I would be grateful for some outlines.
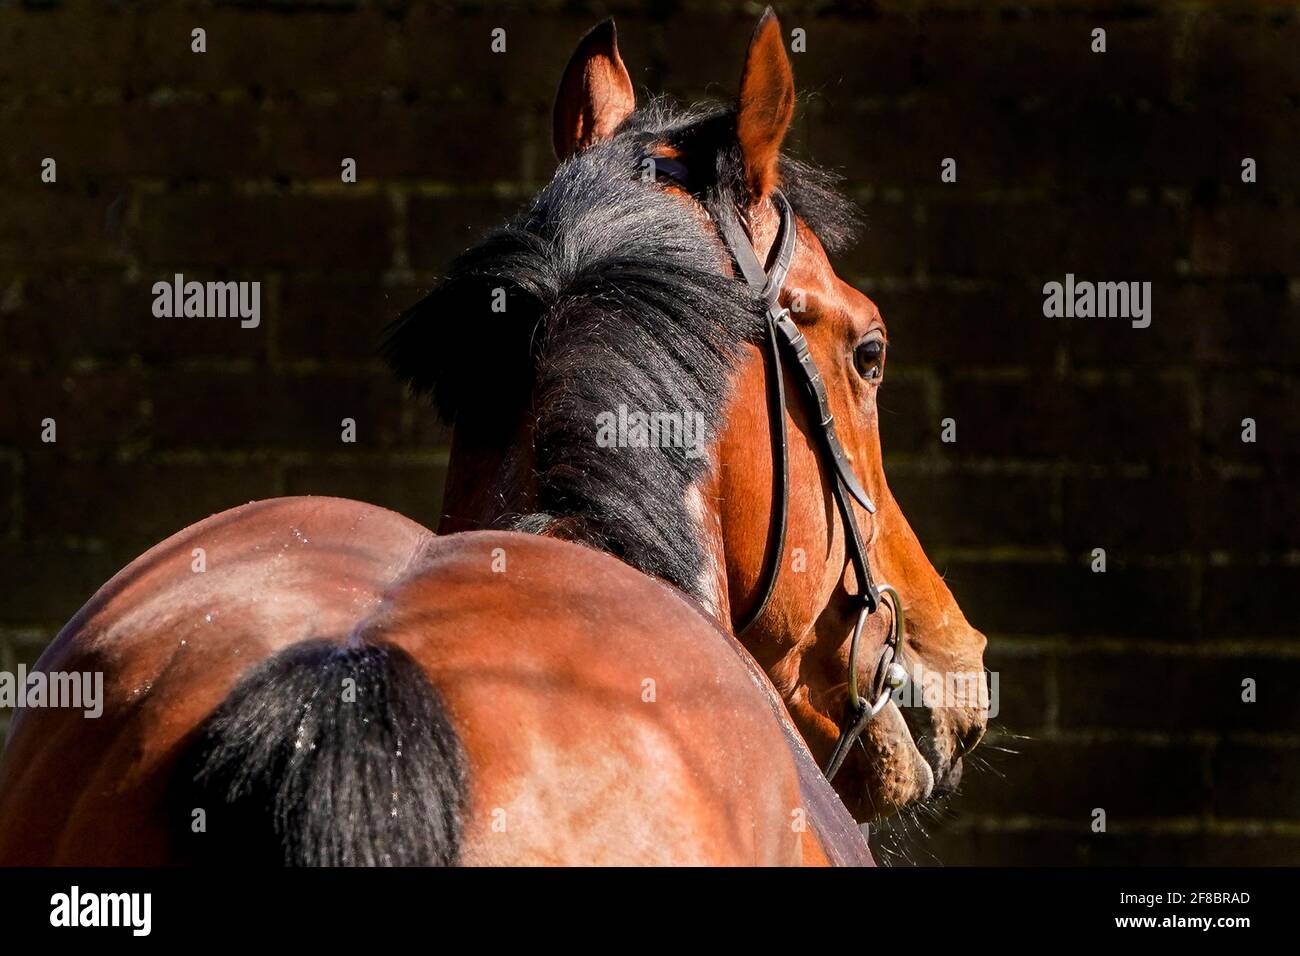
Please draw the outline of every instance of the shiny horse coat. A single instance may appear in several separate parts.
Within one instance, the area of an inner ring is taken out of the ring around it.
[[[537,536],[495,531],[440,537],[395,513],[354,501],[308,497],[255,502],[197,523],[150,550],[109,581],[66,627],[38,664],[46,670],[100,670],[106,677],[106,707],[97,721],[70,710],[30,709],[19,713],[0,766],[0,865],[136,865],[268,859],[267,835],[215,800],[203,807],[180,798],[191,791],[179,776],[203,724],[259,665],[308,643],[380,648],[408,655],[436,693],[465,757],[454,853],[448,860],[401,860],[474,864],[792,864],[827,861],[866,862],[865,847],[844,833],[851,823],[797,739],[778,701],[746,655],[677,592],[592,549]],[[338,829],[356,829],[358,846],[293,862],[366,862],[367,820],[333,820]],[[311,703],[318,711],[352,707],[343,688],[322,688]],[[305,706],[274,733],[292,749]],[[205,552],[205,571],[194,571],[196,548]],[[203,811],[203,830],[194,831],[196,810]],[[838,835],[823,848],[817,832]]]

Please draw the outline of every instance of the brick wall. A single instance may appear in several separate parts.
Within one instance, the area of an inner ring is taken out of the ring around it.
[[[1300,10],[1288,3],[882,2],[782,5],[783,26],[806,28],[808,52],[794,56],[804,101],[795,132],[807,155],[843,169],[871,227],[839,269],[876,299],[890,323],[894,349],[881,405],[888,471],[896,493],[969,616],[990,635],[989,665],[1000,673],[1002,716],[962,795],[939,813],[895,824],[882,849],[922,862],[1300,863],[1300,650],[1293,595],[1300,591],[1300,414]],[[464,3],[451,7],[326,0],[312,3],[36,3],[0,7],[0,666],[31,659],[98,585],[146,546],[206,514],[258,496],[323,492],[367,499],[435,524],[446,438],[372,358],[379,329],[476,233],[538,187],[550,172],[548,118],[552,89],[577,35],[612,10],[637,85],[688,97],[731,94],[756,8],[724,3]],[[263,323],[152,320],[150,284],[179,271],[190,277],[262,281]],[[1045,320],[1041,284],[1064,276],[1153,282],[1153,325],[1140,331],[1121,320]],[[360,182],[339,183],[341,157],[356,157]],[[489,53],[488,31],[507,28],[508,53]],[[341,418],[358,420],[357,444],[339,443]],[[958,183],[940,183],[939,161],[957,158]],[[190,29],[207,29],[208,53],[190,53]],[[44,417],[57,419],[58,444],[39,442]],[[1242,184],[1240,161],[1256,158],[1260,181]],[[44,157],[57,159],[57,184],[39,182]],[[1239,701],[1244,677],[1258,681],[1258,703]],[[1096,26],[1107,29],[1107,53],[1088,51]],[[1242,418],[1258,421],[1258,442],[1240,441]],[[940,441],[940,420],[956,419],[957,442]],[[1107,833],[1090,832],[1095,807],[1107,810]],[[1105,575],[1088,567],[1097,547],[1107,552]]]

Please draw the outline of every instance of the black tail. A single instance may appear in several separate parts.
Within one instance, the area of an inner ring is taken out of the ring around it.
[[[195,862],[277,865],[451,865],[457,862],[462,812],[467,788],[465,757],[436,691],[410,656],[396,647],[344,647],[321,640],[292,646],[256,666],[199,729],[178,766],[176,807],[184,857]]]

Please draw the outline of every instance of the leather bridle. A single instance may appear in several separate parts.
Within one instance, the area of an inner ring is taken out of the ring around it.
[[[849,562],[853,565],[861,593],[853,598],[859,610],[851,640],[847,672],[848,699],[837,743],[823,771],[832,780],[871,719],[887,705],[892,692],[906,681],[906,671],[897,660],[904,631],[903,608],[897,591],[891,585],[875,584],[863,538],[850,498],[874,515],[876,508],[856,475],[837,434],[824,382],[803,334],[779,299],[796,250],[796,222],[790,203],[778,189],[771,194],[780,217],[779,235],[769,255],[771,266],[764,270],[733,204],[713,193],[705,205],[737,267],[752,290],[761,296],[766,306],[766,355],[775,468],[773,502],[776,510],[771,527],[758,601],[734,627],[738,636],[752,628],[771,601],[783,562],[789,503],[789,460],[786,398],[783,367],[788,367],[803,396],[816,435],[819,461],[830,474],[831,491],[843,520]],[[867,619],[887,598],[892,606],[891,627],[867,698],[859,694],[856,663]]]

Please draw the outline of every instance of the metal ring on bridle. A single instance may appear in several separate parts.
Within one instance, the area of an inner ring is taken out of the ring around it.
[[[904,629],[904,615],[901,598],[891,585],[879,584],[877,589],[882,598],[888,596],[891,607],[890,635],[886,642],[887,651],[875,673],[879,682],[881,669],[888,670],[896,663]],[[871,606],[864,606],[859,613],[851,641],[848,668],[848,684],[849,704],[854,711],[860,712],[864,705],[858,691],[857,680],[857,657],[861,636],[868,618],[872,612]],[[902,682],[895,683],[886,675],[879,696],[870,706],[869,716],[875,716],[884,708],[893,692]]]

